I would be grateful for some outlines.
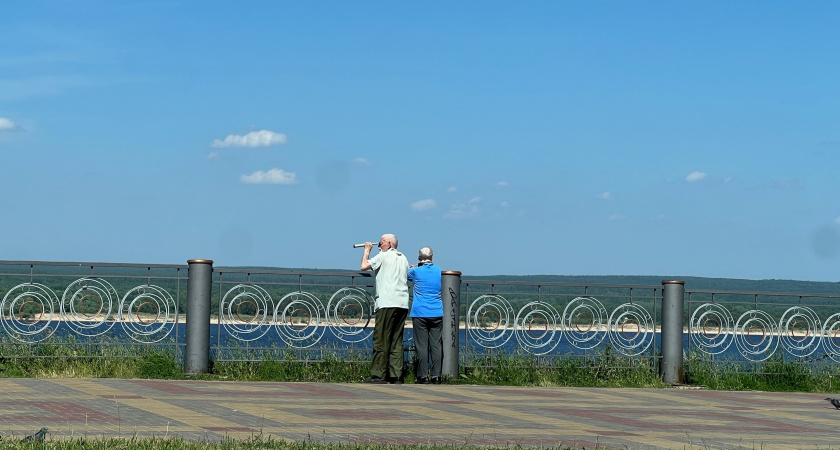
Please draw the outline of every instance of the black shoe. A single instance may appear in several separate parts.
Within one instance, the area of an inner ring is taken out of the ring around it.
[[[431,383],[433,384],[437,384],[437,385],[441,384],[441,378],[439,377],[432,377],[431,379]]]
[[[429,382],[429,381],[428,377],[421,377],[417,378],[415,383],[418,384],[428,384]]]
[[[388,382],[391,384],[399,385],[403,384],[403,381],[399,379],[395,379]]]
[[[364,383],[371,384],[384,384],[388,383],[383,379],[378,377],[372,377],[369,379],[364,381]]]

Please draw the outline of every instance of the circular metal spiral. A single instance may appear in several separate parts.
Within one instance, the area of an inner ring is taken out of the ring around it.
[[[747,359],[754,362],[766,360],[774,353],[778,345],[778,329],[776,324],[769,314],[763,311],[757,310],[751,310],[742,314],[736,322],[736,333],[734,339],[739,352]]]
[[[158,342],[167,337],[173,330],[177,322],[177,304],[171,295],[161,287],[147,284],[135,287],[127,292],[122,298],[119,309],[119,317],[121,325],[128,336],[137,342],[146,343]]]
[[[646,310],[637,304],[627,303],[616,308],[610,316],[608,329],[610,342],[617,351],[627,356],[635,356],[647,351],[654,339],[654,323],[652,318]]]
[[[322,323],[326,318],[324,307],[315,295],[307,292],[293,292],[283,297],[276,305],[274,311],[274,322],[278,334],[289,346],[297,348],[307,348],[319,342],[327,328]]]
[[[271,303],[271,297],[265,289],[259,286],[247,284],[239,284],[228,290],[223,297],[219,311],[220,324],[231,337],[244,342],[254,341],[264,336],[270,328],[270,314],[272,310]]]
[[[577,297],[569,302],[565,308],[562,316],[565,334],[573,346],[579,349],[586,350],[592,349],[599,345],[605,338],[607,334],[603,332],[607,327],[608,313],[604,307],[597,299],[590,297]]]
[[[90,337],[101,335],[111,330],[116,322],[114,321],[115,315],[113,310],[119,305],[119,296],[115,288],[105,280],[96,278],[81,278],[69,284],[64,291],[61,303],[61,318],[70,329],[77,334]]]
[[[498,348],[508,342],[513,335],[514,311],[510,304],[504,297],[497,295],[482,295],[474,300],[468,308],[466,320],[469,340],[485,348]]]
[[[559,343],[562,336],[562,317],[552,305],[538,301],[526,304],[518,313],[514,321],[514,333],[521,347],[532,354],[541,355],[551,352]]]
[[[735,330],[735,322],[730,312],[722,305],[715,303],[707,303],[701,305],[693,312],[689,322],[689,332],[692,342],[699,350],[712,355],[721,354],[731,346]]]
[[[816,313],[810,308],[801,306],[794,306],[785,311],[780,320],[778,327],[782,346],[787,352],[796,357],[803,357],[808,356],[815,352],[819,346],[822,330],[822,325],[820,320]]]
[[[840,313],[836,313],[827,318],[823,325],[822,334],[822,340],[823,348],[827,355],[829,357],[836,362],[840,362]]]
[[[24,283],[11,288],[0,303],[0,317],[3,329],[15,340],[25,343],[36,343],[48,338],[56,331],[58,324],[54,322],[58,315],[53,306],[58,303],[57,295],[47,286],[36,283]]]
[[[356,343],[368,340],[373,333],[373,327],[369,326],[373,315],[373,300],[369,294],[362,289],[353,287],[346,287],[338,290],[331,297],[327,306],[327,320],[333,335],[340,340],[349,343]]]

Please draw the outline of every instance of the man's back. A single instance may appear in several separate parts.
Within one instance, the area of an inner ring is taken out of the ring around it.
[[[383,308],[408,308],[409,300],[407,281],[407,275],[409,268],[409,264],[407,258],[400,252],[395,249],[389,249],[389,250],[381,252],[369,260],[371,266],[375,272],[376,279],[375,283],[376,287],[376,309]]]

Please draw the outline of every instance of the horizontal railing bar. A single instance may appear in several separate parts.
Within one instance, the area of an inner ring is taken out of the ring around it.
[[[466,285],[478,284],[485,285],[494,285],[498,286],[505,285],[522,285],[540,287],[558,286],[575,287],[604,288],[617,288],[640,289],[653,289],[662,290],[662,285],[626,285],[604,284],[571,283],[563,282],[542,282],[510,281],[477,280],[467,279],[462,279],[461,284]]]
[[[235,269],[230,269],[214,268],[214,273],[225,274],[237,273],[240,274],[251,274],[288,275],[295,276],[299,275],[310,276],[324,276],[347,277],[363,277],[368,278],[374,276],[368,272],[327,272],[276,270],[257,270]]]
[[[186,275],[182,276],[168,276],[146,275],[115,275],[111,274],[107,275],[102,274],[98,275],[82,274],[61,274],[39,273],[30,274],[28,273],[0,273],[0,276],[27,277],[59,278],[78,277],[80,276],[86,278],[107,278],[130,279],[141,279],[164,280],[185,280],[189,279]]]
[[[61,262],[39,261],[12,261],[0,260],[0,265],[17,265],[40,266],[66,266],[95,267],[120,267],[143,268],[162,268],[183,269],[187,269],[189,265],[155,264],[125,263],[82,262]]]
[[[704,294],[727,295],[776,296],[801,297],[812,297],[835,298],[840,298],[840,294],[801,293],[781,292],[764,292],[742,291],[729,291],[707,290],[699,289],[697,290],[686,290],[685,294]]]

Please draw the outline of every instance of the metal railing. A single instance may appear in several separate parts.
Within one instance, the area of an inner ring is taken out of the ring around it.
[[[464,323],[463,364],[468,366],[486,360],[486,356],[500,353],[510,355],[522,353],[544,358],[584,358],[602,354],[608,350],[627,357],[652,359],[656,364],[658,310],[662,297],[662,286],[554,283],[504,282],[488,280],[463,280],[462,295],[465,300]]]
[[[688,361],[734,361],[754,366],[770,360],[821,363],[840,362],[840,312],[836,312],[839,294],[722,291],[697,289],[680,290],[678,309],[665,309],[667,293],[664,285],[629,285],[481,280],[467,277],[454,282],[460,297],[452,314],[460,365],[469,365],[488,356],[521,354],[549,360],[553,358],[591,358],[608,353],[636,361],[647,360],[659,368],[669,340],[662,334],[669,327],[677,326],[677,354],[687,355]],[[61,341],[63,345],[170,345],[179,356],[185,349],[188,265],[23,261],[0,261],[0,346],[23,346],[35,350],[39,344]],[[370,273],[347,271],[291,271],[213,267],[208,292],[211,316],[209,355],[218,361],[255,360],[280,357],[307,360],[322,360],[325,349],[334,354],[369,353],[373,328],[373,279]],[[682,378],[682,359],[677,370]],[[410,326],[405,335],[410,344]]]
[[[183,340],[183,332],[179,331],[180,312],[179,305],[185,293],[187,276],[187,265],[134,264],[74,262],[14,261],[0,261],[0,324],[4,333],[0,338],[0,345],[23,345],[33,349],[37,344],[52,340],[90,346],[95,343],[98,347],[113,345],[172,345],[176,353]]]
[[[840,362],[840,315],[836,306],[840,295],[772,292],[748,292],[687,289],[686,312],[685,321],[690,338],[686,343],[686,354],[697,355],[702,358],[757,363],[772,359],[805,363],[823,361]]]
[[[374,294],[371,274],[362,272],[255,270],[215,268],[214,273],[214,290],[218,299],[218,323],[213,350],[216,360],[251,360],[264,358],[270,355],[288,357],[288,349],[295,350],[296,358],[323,360],[323,351],[340,352],[369,351],[373,329]]]

